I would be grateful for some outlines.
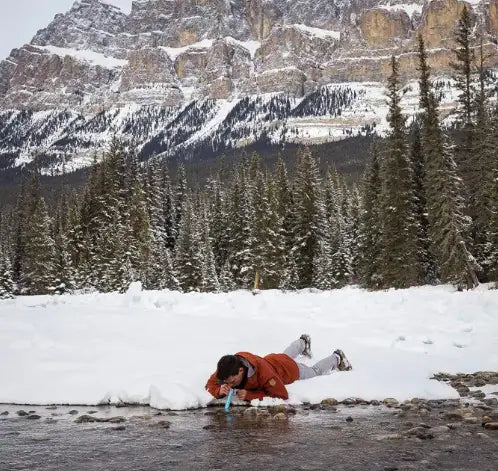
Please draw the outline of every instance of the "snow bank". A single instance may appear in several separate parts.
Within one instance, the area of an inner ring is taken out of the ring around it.
[[[223,354],[246,350],[262,355],[283,350],[290,342],[306,331],[311,335],[315,361],[340,347],[347,353],[354,367],[353,372],[339,372],[288,386],[290,403],[315,402],[327,397],[342,399],[353,396],[369,400],[394,397],[401,401],[413,397],[436,398],[456,398],[458,393],[445,384],[429,379],[433,373],[441,371],[452,373],[496,369],[498,365],[498,291],[481,288],[475,291],[459,293],[446,286],[371,293],[354,288],[323,292],[305,290],[293,293],[266,290],[255,296],[245,291],[218,294],[182,293],[166,291],[141,291],[139,286],[133,284],[128,293],[22,297],[0,302],[0,402],[40,404],[57,403],[90,405],[121,401],[147,404],[159,408],[182,409],[207,405],[211,398],[203,386]]]

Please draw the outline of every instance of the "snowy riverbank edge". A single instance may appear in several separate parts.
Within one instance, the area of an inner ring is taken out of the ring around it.
[[[127,293],[90,294],[22,297],[0,301],[0,403],[29,404],[78,404],[93,405],[113,403],[146,404],[156,408],[179,410],[206,406],[212,398],[204,389],[205,382],[222,354],[249,351],[261,355],[282,350],[304,331],[312,336],[313,360],[298,359],[309,364],[329,354],[336,348],[342,348],[353,363],[353,372],[335,372],[330,375],[288,385],[289,404],[315,403],[331,397],[341,401],[349,396],[378,401],[390,396],[400,401],[417,397],[428,399],[458,399],[458,393],[448,385],[429,378],[441,371],[449,373],[496,370],[498,366],[498,291],[485,284],[472,291],[458,292],[451,286],[423,287],[375,292],[350,287],[331,291],[303,290],[295,292],[263,291],[255,297],[249,290],[226,293],[183,293],[167,291],[142,291],[138,284],[133,284]],[[255,404],[268,405],[284,401],[266,399]]]

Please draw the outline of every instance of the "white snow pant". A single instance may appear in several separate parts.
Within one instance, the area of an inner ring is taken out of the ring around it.
[[[338,359],[336,355],[333,354],[315,363],[312,367],[296,362],[299,369],[299,379],[302,380],[331,373],[331,371],[337,368],[338,364]],[[305,347],[305,343],[303,339],[298,339],[293,342],[282,352],[294,359],[304,351]]]

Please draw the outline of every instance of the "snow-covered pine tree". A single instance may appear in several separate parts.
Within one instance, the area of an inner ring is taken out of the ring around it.
[[[360,275],[360,279],[362,286],[371,289],[377,289],[381,287],[382,283],[380,266],[382,253],[381,246],[382,223],[381,220],[381,197],[380,192],[381,186],[380,167],[378,145],[374,142],[371,149],[370,156],[370,161],[363,179],[364,195],[362,199],[363,202],[361,212],[360,232],[361,258],[359,265]]]
[[[179,164],[177,171],[177,184],[175,187],[174,203],[175,203],[174,217],[175,217],[172,235],[178,238],[181,223],[182,215],[183,217],[182,210],[185,206],[184,204],[187,193],[187,181],[185,169],[183,164]],[[176,238],[175,241],[176,244]]]
[[[228,255],[229,235],[227,228],[229,226],[228,219],[228,214],[226,192],[222,187],[220,178],[210,182],[209,189],[209,196],[211,199],[211,208],[210,213],[211,217],[210,224],[210,235],[212,242],[212,248],[215,260],[217,270],[220,274],[222,269],[226,263]]]
[[[278,213],[278,208],[275,185],[274,181],[269,173],[264,176],[260,173],[257,184],[255,211],[255,238],[254,259],[255,271],[259,272],[260,280],[260,287],[267,289],[276,289],[279,285],[282,266],[285,262],[284,249],[285,251],[283,236],[281,229],[282,221]]]
[[[180,288],[185,292],[195,291],[200,289],[202,280],[202,254],[200,250],[201,242],[196,225],[196,218],[194,215],[194,209],[190,194],[185,194],[183,198],[184,203],[181,210],[182,216],[180,224],[178,236],[175,246],[175,264],[177,277]]]
[[[416,216],[413,166],[409,157],[407,146],[407,136],[405,126],[405,119],[401,112],[400,99],[400,90],[399,67],[398,61],[392,56],[391,65],[391,74],[388,80],[388,87],[389,109],[387,119],[390,127],[386,140],[386,146],[381,155],[381,210],[382,232],[381,236],[382,250],[380,269],[383,287],[405,288],[419,284],[421,280],[422,268],[418,258],[418,226]]]
[[[477,186],[481,184],[477,170],[474,165],[473,152],[474,142],[476,138],[474,117],[475,113],[475,82],[476,74],[474,44],[475,40],[474,33],[475,19],[468,7],[464,4],[456,27],[454,39],[457,47],[453,51],[455,55],[455,61],[450,64],[454,71],[454,78],[459,92],[458,99],[460,106],[458,110],[458,119],[457,123],[461,136],[461,141],[455,150],[455,157],[459,174],[462,178],[464,184],[462,188],[464,200],[466,205],[466,211],[474,221],[477,215],[476,210],[473,204],[476,200]]]
[[[201,202],[200,209],[200,218],[197,224],[197,230],[199,234],[200,241],[201,263],[201,273],[200,290],[204,292],[216,292],[220,291],[220,283],[218,278],[210,233],[209,221],[211,220],[207,203],[205,202]]]
[[[70,208],[67,194],[63,188],[61,194],[59,203],[55,213],[53,232],[53,237],[55,244],[56,259],[55,261],[57,278],[55,281],[55,293],[60,294],[72,290],[75,286],[73,261],[69,247],[69,224]]]
[[[276,203],[277,207],[276,211],[280,222],[280,238],[282,246],[283,258],[281,268],[279,288],[284,289],[296,289],[298,285],[297,269],[296,269],[294,252],[295,248],[294,237],[294,229],[296,225],[295,221],[296,217],[295,212],[295,206],[293,196],[288,179],[287,170],[281,155],[279,155],[276,168],[275,191]]]
[[[495,154],[495,158],[489,170],[490,175],[489,182],[489,191],[488,189],[490,215],[487,229],[487,233],[488,249],[487,247],[488,258],[486,261],[486,266],[488,270],[488,276],[489,280],[494,281],[497,289],[498,287],[498,159]],[[498,146],[498,107],[494,110],[492,122],[492,140],[495,146],[495,153]]]
[[[430,249],[429,228],[429,224],[427,214],[427,209],[425,163],[422,147],[420,127],[416,122],[413,127],[412,138],[412,143],[410,153],[414,171],[414,184],[416,200],[416,214],[418,230],[418,250],[419,262],[422,268],[421,278],[421,282],[425,284],[433,284],[437,281],[437,277],[435,263]]]
[[[352,271],[351,276],[351,282],[358,283],[359,279],[359,267],[361,255],[360,238],[360,216],[362,204],[362,200],[360,190],[357,184],[354,183],[349,193],[347,212],[350,223],[350,229],[351,233],[350,238],[351,266]]]
[[[24,255],[22,263],[20,286],[23,294],[45,294],[52,293],[55,287],[56,275],[56,260],[55,245],[51,233],[51,220],[49,216],[44,198],[40,196],[32,195],[28,203],[24,231]]]
[[[342,201],[340,201],[336,218],[336,230],[337,244],[331,259],[331,265],[333,277],[333,287],[336,288],[344,287],[352,282],[353,274],[353,256],[352,249],[354,238],[352,223],[351,205],[349,193],[345,187],[341,192],[342,194]]]
[[[144,267],[145,273],[144,284],[147,289],[160,289],[165,287],[164,283],[165,255],[167,247],[167,243],[165,230],[164,209],[164,188],[162,184],[161,163],[155,158],[149,160],[146,167],[147,182],[146,189],[146,203],[150,227],[149,242],[149,257]]]
[[[164,230],[166,246],[169,250],[173,250],[177,234],[175,225],[176,218],[175,209],[175,204],[171,184],[168,168],[164,159],[161,163],[161,171],[162,203],[163,213],[162,217],[164,222]]]
[[[250,289],[252,286],[255,274],[254,265],[254,249],[255,245],[254,232],[254,211],[253,196],[254,192],[248,174],[248,168],[243,162],[239,167],[235,177],[230,197],[229,222],[228,230],[229,236],[229,248],[228,259],[234,281],[237,287]]]
[[[478,284],[477,274],[478,266],[474,258],[467,248],[467,233],[470,222],[468,217],[464,216],[464,203],[461,182],[457,174],[457,170],[452,151],[441,127],[438,109],[438,104],[433,92],[423,38],[419,35],[420,106],[422,111],[422,148],[425,156],[426,170],[426,191],[429,227],[429,235],[431,242],[431,250],[436,261],[441,281],[471,288]]]
[[[479,81],[477,92],[475,98],[475,126],[470,155],[470,159],[472,171],[469,198],[470,213],[473,217],[471,229],[474,254],[478,263],[483,269],[482,275],[483,280],[487,280],[490,243],[487,236],[491,213],[490,203],[491,199],[490,189],[492,188],[492,171],[498,155],[496,135],[493,131],[492,119],[487,86],[486,62],[489,58],[484,54],[483,40],[481,35],[478,56],[478,66],[477,66]]]
[[[312,287],[314,272],[314,263],[319,250],[319,242],[326,237],[323,226],[325,215],[324,203],[318,168],[314,158],[308,148],[299,149],[294,190],[295,212],[295,226],[293,231],[295,236],[293,251],[299,277],[299,287]]]
[[[15,288],[12,273],[12,267],[10,259],[4,250],[0,250],[0,299],[5,299],[13,297]]]

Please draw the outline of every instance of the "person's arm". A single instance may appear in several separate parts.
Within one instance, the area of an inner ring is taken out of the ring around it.
[[[225,396],[225,394],[220,391],[221,387],[218,383],[216,372],[210,376],[205,386],[205,389],[216,398],[218,399]]]
[[[280,378],[276,377],[272,377],[265,383],[262,390],[246,390],[246,394],[244,400],[249,401],[256,399],[262,400],[265,397],[271,397],[280,398],[285,400],[288,399],[288,393],[286,388],[284,384]]]

